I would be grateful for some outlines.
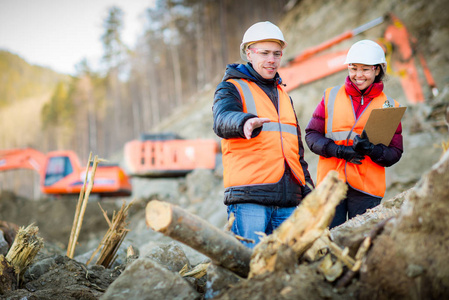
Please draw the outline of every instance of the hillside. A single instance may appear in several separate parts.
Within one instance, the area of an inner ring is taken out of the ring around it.
[[[47,68],[35,65],[31,65],[19,56],[4,50],[0,50],[0,106],[3,107],[16,101],[45,94],[52,92],[57,82],[68,80],[69,76],[61,74]]]
[[[175,298],[175,291],[180,299],[403,299],[412,294],[417,299],[440,299],[449,297],[447,221],[447,183],[438,180],[447,180],[448,154],[440,161],[443,152],[441,144],[448,141],[448,128],[443,117],[449,102],[449,78],[447,74],[449,37],[449,21],[441,12],[447,9],[447,1],[437,0],[432,2],[420,0],[363,2],[352,0],[321,1],[303,0],[296,3],[279,24],[288,42],[284,58],[285,62],[306,49],[388,13],[396,14],[416,38],[433,74],[440,92],[437,97],[432,97],[429,89],[425,88],[426,102],[414,105],[407,101],[397,76],[391,73],[385,87],[386,92],[408,108],[403,120],[405,151],[400,162],[387,170],[387,192],[383,204],[389,208],[394,207],[396,215],[376,240],[362,275],[353,279],[346,288],[338,290],[317,271],[317,263],[293,263],[284,271],[250,280],[236,279],[227,273],[208,269],[208,278],[183,280],[177,273],[184,263],[192,267],[208,259],[203,255],[188,247],[148,228],[145,223],[145,207],[150,200],[157,199],[179,205],[220,229],[226,224],[226,208],[222,203],[223,187],[220,167],[213,171],[196,170],[185,178],[169,179],[133,179],[133,195],[124,201],[135,200],[129,216],[129,232],[122,246],[116,270],[106,270],[96,267],[89,267],[89,272],[83,271],[86,254],[90,254],[100,242],[106,226],[98,204],[107,207],[109,215],[121,205],[121,201],[89,201],[89,213],[77,254],[77,262],[63,258],[73,215],[74,199],[42,199],[31,201],[6,193],[0,194],[0,219],[16,223],[23,226],[35,221],[47,243],[32,270],[37,275],[28,275],[27,287],[10,294],[18,298],[39,295],[44,299],[55,297],[97,299],[125,299]],[[217,138],[212,131],[212,108],[214,88],[221,78],[220,73],[188,105],[177,107],[172,114],[152,129],[153,132],[172,131],[186,138]],[[346,75],[341,72],[291,91],[302,133],[325,88],[342,83]],[[370,234],[378,224],[368,223],[353,229],[341,229],[340,240],[347,244]],[[362,38],[377,39],[383,35],[386,22],[336,47],[345,47]],[[312,177],[316,178],[317,157],[306,148],[306,157]],[[138,256],[128,260],[123,256],[130,244],[137,250]],[[65,200],[72,201],[69,205],[60,205]],[[112,280],[117,280],[117,284],[109,286]],[[149,262],[150,258],[163,266]],[[74,277],[80,278],[77,282],[71,281]],[[104,279],[107,274],[111,280]]]

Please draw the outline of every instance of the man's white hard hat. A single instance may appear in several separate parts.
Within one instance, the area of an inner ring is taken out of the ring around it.
[[[240,46],[240,55],[243,60],[247,62],[246,54],[246,50],[249,45],[261,41],[274,41],[279,43],[283,50],[287,44],[284,38],[283,34],[279,28],[279,27],[268,21],[260,22],[254,24],[248,28],[243,37],[242,42]]]
[[[347,54],[345,64],[357,63],[361,64],[370,65],[375,65],[380,64],[385,71],[385,69],[387,64],[384,51],[380,45],[373,41],[369,40],[361,40],[352,45]]]

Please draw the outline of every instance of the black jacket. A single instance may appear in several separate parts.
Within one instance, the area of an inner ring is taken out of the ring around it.
[[[215,92],[213,109],[214,123],[213,128],[215,133],[220,137],[225,139],[232,138],[245,138],[243,130],[244,123],[249,119],[257,116],[243,112],[243,107],[238,90],[232,83],[226,82],[229,79],[246,79],[254,82],[269,96],[276,108],[278,99],[277,85],[282,84],[281,79],[277,73],[274,79],[267,80],[260,76],[252,67],[250,63],[246,65],[240,64],[232,64],[227,66],[225,74],[222,81],[217,87]],[[291,172],[290,168],[285,163],[285,171],[283,176],[280,181],[274,184],[270,184],[230,187],[225,190],[224,203],[227,205],[241,203],[255,203],[270,206],[288,207],[297,206],[306,195],[311,191],[308,186],[302,187],[298,182]],[[307,182],[313,187],[313,182],[308,171],[308,166],[304,159],[304,150],[301,138],[300,129],[297,125],[300,161]],[[252,137],[256,137],[261,131],[262,127],[253,130]]]

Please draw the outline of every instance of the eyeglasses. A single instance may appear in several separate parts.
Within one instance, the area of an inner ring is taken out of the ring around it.
[[[363,75],[367,75],[371,74],[372,71],[376,70],[377,66],[368,66],[358,67],[353,65],[349,65],[348,68],[350,74],[355,74],[361,71]]]
[[[263,58],[267,58],[272,54],[275,59],[279,59],[282,57],[283,53],[282,51],[274,51],[262,49],[256,48],[248,48],[248,50],[250,50],[259,55],[263,57]]]

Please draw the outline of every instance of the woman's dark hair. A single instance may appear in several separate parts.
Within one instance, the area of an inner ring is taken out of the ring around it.
[[[387,79],[386,76],[386,72],[385,74],[384,70],[380,64],[378,64],[374,66],[380,70],[379,74],[374,78],[376,79],[373,81],[377,83],[382,82]]]

